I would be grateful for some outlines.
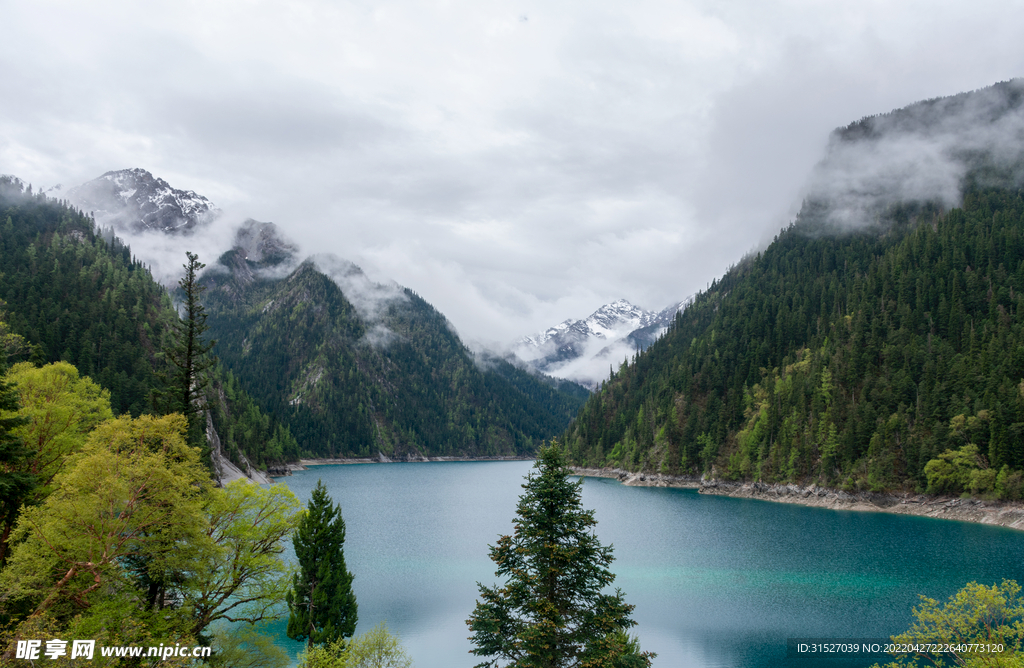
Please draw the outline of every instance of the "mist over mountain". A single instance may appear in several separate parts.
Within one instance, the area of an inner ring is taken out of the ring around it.
[[[832,132],[824,159],[816,167],[807,185],[804,218],[809,221],[809,213],[816,208],[830,226],[842,229],[860,228],[878,223],[888,207],[898,204],[933,203],[945,208],[959,205],[969,178],[984,186],[1013,187],[1024,182],[1024,79],[1014,79],[975,91],[922,101],[888,113],[867,117]]]
[[[287,264],[247,249],[236,247],[221,257],[215,270],[203,275],[211,334],[219,342],[215,352],[262,407],[280,417],[307,451],[320,456],[353,456],[410,459],[438,456],[524,456],[565,427],[588,393],[584,389],[547,381],[498,358],[480,360],[461,341],[446,318],[408,288],[371,282],[357,265],[334,256],[317,254],[283,276],[278,271]]]
[[[232,375],[225,386],[252,396],[263,410],[281,420],[287,429],[278,440],[295,438],[301,451],[312,455],[409,457],[440,456],[519,456],[531,454],[540,442],[562,431],[588,393],[582,387],[530,373],[498,357],[476,356],[463,345],[450,321],[410,290],[396,284],[374,282],[354,263],[326,252],[306,257],[278,224],[247,219],[237,224],[218,214],[205,197],[175,188],[141,168],[112,172],[68,192],[69,200],[95,211],[97,223],[125,233],[140,261],[171,269],[182,262],[185,250],[198,250],[208,266],[202,277],[211,335],[218,343],[215,351]],[[295,448],[274,446],[259,461],[294,452]],[[173,288],[177,272],[159,271],[167,288]]]
[[[164,353],[173,343],[176,313],[166,289],[160,285],[119,237],[97,231],[94,219],[73,206],[40,193],[34,195],[16,178],[0,175],[0,311],[0,315],[27,343],[13,359],[38,364],[63,362],[74,365],[77,374],[87,376],[109,392],[113,412],[135,415],[159,411],[166,407],[157,398],[166,387],[163,378],[169,364]],[[210,371],[205,400],[210,409],[209,429],[212,473],[219,478],[233,463],[249,471],[249,465],[262,468],[300,457],[300,448],[280,421],[260,410],[224,367],[214,367]]]

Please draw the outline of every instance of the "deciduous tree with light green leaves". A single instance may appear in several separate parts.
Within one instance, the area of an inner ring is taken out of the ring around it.
[[[77,368],[65,361],[38,367],[26,362],[14,365],[7,374],[7,380],[17,386],[21,407],[19,413],[28,422],[17,430],[30,454],[28,464],[29,471],[37,476],[44,493],[69,456],[81,448],[88,433],[101,423],[113,418],[109,398],[111,394],[87,377],[80,376]]]
[[[38,484],[36,477],[27,471],[24,465],[28,453],[18,432],[27,420],[17,412],[20,406],[17,390],[0,376],[0,521],[3,527],[0,537],[0,567],[5,563],[9,534],[24,499],[31,494]],[[0,369],[5,368],[6,356],[0,355]]]
[[[238,479],[211,494],[206,510],[208,523],[204,531],[204,547],[189,567],[189,574],[183,593],[194,617],[193,634],[199,637],[213,623],[219,621],[256,623],[279,617],[276,609],[287,594],[290,571],[280,557],[284,540],[294,530],[302,516],[300,502],[285,485],[275,485],[265,488]]]
[[[329,644],[311,647],[301,656],[298,668],[411,668],[413,662],[404,649],[398,637],[389,632],[384,621],[369,631],[354,637],[350,641],[336,640]]]
[[[9,536],[21,505],[38,505],[52,490],[52,480],[62,469],[68,457],[82,447],[88,433],[100,423],[113,417],[107,392],[87,377],[80,377],[77,369],[69,363],[59,362],[38,368],[29,363],[18,363],[7,372],[6,379],[16,388],[19,406],[15,415],[24,422],[11,432],[25,446],[18,461],[8,463],[10,469],[32,477],[36,484],[21,494],[4,495],[4,510],[0,519],[0,565],[6,561]],[[0,408],[0,413],[6,418],[11,417],[11,411]]]
[[[187,546],[194,545],[202,538],[203,519],[202,507],[210,482],[197,450],[184,443],[184,417],[175,414],[159,418],[144,416],[134,419],[126,416],[103,423],[91,432],[83,448],[68,461],[67,470],[55,479],[55,489],[40,506],[27,508],[21,515],[13,533],[14,550],[8,567],[0,575],[0,585],[4,598],[27,597],[35,602],[33,615],[42,614],[58,604],[67,616],[88,609],[133,585],[121,565],[130,557],[143,557],[152,571],[182,568],[190,556]],[[166,544],[176,545],[176,549],[164,551]]]
[[[988,586],[974,582],[969,583],[944,604],[922,595],[920,605],[913,610],[915,621],[908,631],[891,639],[898,645],[921,646],[923,651],[902,654],[893,662],[885,664],[884,668],[900,668],[932,666],[936,668],[963,666],[967,668],[1007,668],[1024,666],[1021,651],[1024,647],[1024,601],[1021,597],[1021,588],[1016,581],[1005,580],[1000,584]],[[945,653],[930,650],[947,645],[960,649]],[[988,651],[994,646],[1000,647],[1000,651]]]
[[[602,546],[594,532],[594,511],[581,509],[581,482],[570,482],[570,472],[556,443],[542,450],[533,473],[529,474],[519,501],[513,535],[502,536],[490,550],[491,559],[499,566],[496,575],[507,579],[503,586],[490,587],[479,585],[481,598],[467,623],[473,633],[474,655],[491,658],[476,668],[617,668],[621,666],[649,667],[653,654],[641,651],[622,631],[636,624],[629,616],[635,606],[625,603],[621,590],[605,593],[616,577],[608,568],[613,559],[611,546]]]
[[[301,514],[301,504],[285,486],[260,487],[240,480],[221,489],[212,488],[198,449],[185,444],[186,421],[179,413],[159,418],[126,416],[106,421],[92,431],[81,449],[53,479],[53,491],[40,505],[26,508],[13,532],[16,546],[9,565],[0,575],[0,604],[26,630],[45,628],[68,635],[109,640],[116,645],[156,638],[160,642],[204,643],[211,628],[217,621],[235,623],[237,633],[216,638],[235,653],[246,647],[246,665],[270,667],[279,663],[272,648],[252,631],[259,622],[280,618],[279,605],[284,597],[291,569],[281,558],[285,538],[295,529]],[[157,598],[151,584],[159,583]]]
[[[307,512],[301,520],[293,538],[293,543],[300,570],[295,576],[287,598],[290,613],[286,635],[296,640],[307,640],[308,647],[351,637],[355,631],[357,620],[357,602],[352,587],[353,576],[346,567],[344,556],[345,526],[340,507],[333,504],[322,481],[318,481],[310,499]]]

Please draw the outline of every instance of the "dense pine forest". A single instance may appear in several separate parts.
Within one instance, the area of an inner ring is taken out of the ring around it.
[[[261,264],[246,260],[237,249],[221,259],[221,264],[233,268],[231,275],[213,272],[206,277],[211,333],[218,341],[217,353],[239,382],[268,411],[281,417],[301,444],[320,456],[462,456],[531,455],[542,442],[563,430],[589,393],[582,386],[533,376],[502,359],[476,357],[463,345],[445,317],[414,293],[406,288],[380,301],[373,319],[359,313],[335,282],[308,261],[284,279],[261,277]]]
[[[891,207],[872,228],[845,232],[827,229],[820,208],[811,204],[767,249],[736,266],[696,299],[661,340],[623,366],[585,406],[565,437],[577,463],[747,480],[812,482],[849,489],[910,489],[1020,497],[1024,450],[1024,293],[1024,200],[1021,189],[969,185],[961,207],[945,211],[927,205]]]
[[[174,312],[166,292],[118,239],[96,235],[92,219],[72,208],[39,195],[23,194],[21,185],[10,178],[0,183],[0,298],[6,302],[8,324],[32,344],[31,357],[34,362],[67,361],[111,391],[113,410],[138,415],[149,408],[151,392],[157,382],[154,356],[161,350]]]

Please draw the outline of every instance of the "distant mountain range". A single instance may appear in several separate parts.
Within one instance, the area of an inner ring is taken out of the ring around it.
[[[532,368],[549,375],[573,380],[593,389],[608,377],[609,365],[616,367],[627,357],[646,348],[665,332],[677,314],[683,310],[688,302],[683,301],[656,312],[646,310],[621,299],[603,306],[583,320],[569,319],[536,335],[520,338],[513,346],[512,352]]]
[[[584,320],[569,319],[537,335],[524,337],[513,344],[514,364],[525,363],[526,367],[540,373],[574,381],[593,389],[608,376],[609,367],[616,367],[628,356],[647,347],[663,333],[685,302],[672,305],[660,311],[647,311],[623,299],[601,307]],[[71,204],[93,215],[98,224],[123,235],[155,231],[177,235],[188,234],[217,219],[220,212],[208,198],[192,191],[178,189],[143,168],[133,168],[113,171],[66,191],[65,196]],[[298,246],[286,240],[279,226],[249,219],[238,229],[233,246],[247,262],[230,260],[236,281],[224,289],[235,289],[254,280],[255,266],[296,269],[300,260]],[[332,266],[331,275],[348,295],[364,295],[370,284],[361,270],[351,272],[342,268],[346,261],[321,255],[318,262]]]
[[[304,451],[311,455],[404,458],[443,456],[520,456],[532,454],[540,443],[565,428],[588,394],[587,388],[522,368],[496,356],[472,353],[459,339],[449,321],[415,293],[399,285],[374,283],[354,263],[326,253],[304,258],[279,225],[249,219],[235,229],[232,247],[218,258],[203,257],[208,266],[202,277],[211,337],[218,342],[215,352],[243,390],[288,427]],[[94,215],[97,223],[128,237],[159,231],[185,241],[208,225],[228,225],[208,199],[191,191],[178,190],[142,168],[111,172],[66,192],[68,202]],[[144,244],[138,259],[150,263]]]

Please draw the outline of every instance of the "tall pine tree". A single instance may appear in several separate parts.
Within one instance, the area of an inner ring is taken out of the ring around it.
[[[215,364],[215,359],[208,354],[214,345],[214,341],[204,341],[203,336],[209,327],[206,323],[207,315],[200,298],[206,288],[198,283],[198,272],[205,267],[194,253],[187,252],[188,263],[184,264],[185,274],[179,282],[183,297],[181,318],[176,325],[174,345],[164,352],[172,367],[165,396],[167,412],[179,412],[186,416],[188,424],[188,441],[191,446],[205,447],[203,418],[205,413],[204,391],[208,383],[207,371]]]
[[[468,622],[477,656],[493,657],[476,668],[578,668],[647,667],[653,654],[639,651],[638,644],[624,632],[636,623],[629,616],[634,606],[625,603],[623,592],[603,593],[616,577],[607,569],[613,560],[611,546],[602,546],[594,532],[594,511],[581,509],[581,482],[573,483],[557,443],[542,450],[536,466],[538,473],[528,475],[518,506],[514,534],[503,536],[490,550],[491,559],[499,566],[496,575],[507,578],[503,587],[479,586],[481,598]]]
[[[318,481],[308,505],[308,509],[293,537],[294,550],[301,570],[295,575],[292,588],[287,597],[290,614],[287,627],[287,635],[294,640],[306,640],[309,647],[351,637],[355,631],[357,620],[357,602],[352,587],[353,576],[347,569],[344,558],[345,525],[340,507],[333,504],[322,481]]]

